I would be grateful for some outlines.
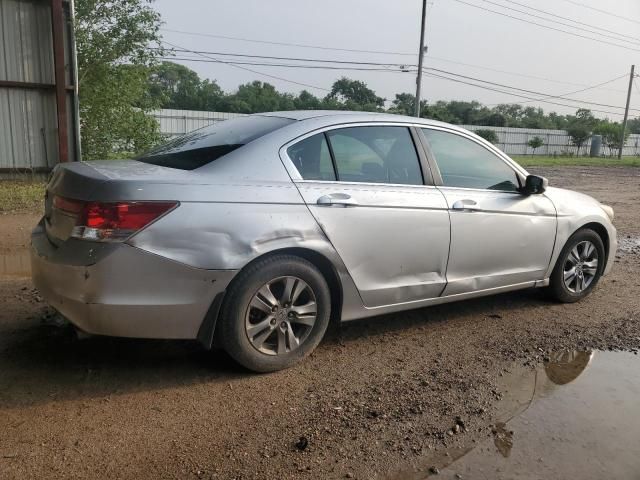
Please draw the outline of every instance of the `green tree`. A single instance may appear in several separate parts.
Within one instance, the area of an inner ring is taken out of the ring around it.
[[[193,110],[215,110],[224,94],[216,82],[208,80],[202,81],[196,72],[185,66],[166,61],[152,68],[150,76],[149,96],[155,101],[159,102],[162,108]]]
[[[608,147],[610,156],[612,156],[620,150],[622,130],[622,125],[618,123],[614,123],[606,121],[601,122],[594,128],[593,133],[597,135],[601,135],[603,144]],[[630,134],[628,129],[625,133],[624,143],[626,143]]]
[[[282,94],[277,91],[274,86],[266,82],[254,81],[253,82],[241,85],[236,93],[223,97],[220,103],[221,107],[221,111],[240,113],[256,113],[273,111],[292,110],[295,108],[295,98],[290,94]]]
[[[583,124],[579,123],[574,123],[567,128],[567,132],[570,138],[573,145],[577,147],[577,155],[579,155],[581,150],[582,145],[590,138],[591,134],[591,129],[587,126]]]
[[[540,147],[544,144],[543,140],[540,137],[536,136],[534,137],[528,141],[528,146],[532,148],[533,152],[532,154],[535,155],[535,153],[536,149]]]
[[[628,121],[628,129],[630,133],[635,134],[640,134],[640,117],[634,119],[632,119]]]
[[[506,118],[501,113],[491,111],[484,119],[482,125],[491,126],[496,126],[501,127],[506,126]]]
[[[415,112],[415,95],[408,93],[403,93],[399,94],[395,94],[395,98],[392,102],[392,106],[389,111],[393,113],[404,115],[413,115]]]
[[[498,142],[498,138],[497,134],[494,130],[488,129],[479,129],[474,131],[475,134],[492,143],[495,144]]]
[[[520,126],[524,128],[544,129],[553,127],[553,125],[545,114],[542,108],[527,107],[524,108],[520,122]]]
[[[380,97],[363,82],[342,77],[333,84],[331,92],[325,98],[325,103],[328,108],[336,107],[341,109],[350,110],[377,111],[382,111],[384,106],[385,99]]]
[[[302,110],[314,110],[322,108],[322,101],[318,98],[306,90],[303,90],[293,101],[295,109]]]
[[[215,80],[208,80],[208,79],[201,82],[198,94],[199,102],[199,109],[205,111],[216,111],[220,102],[224,96],[224,93]]]
[[[150,49],[150,45],[159,45],[160,15],[151,8],[151,0],[77,0],[75,4],[76,10],[75,30],[78,62],[80,118],[83,158],[88,159],[102,158],[145,150],[160,140],[159,127],[156,121],[147,115],[148,110],[159,107],[158,102],[149,96],[149,69],[164,52],[162,48]]]
[[[580,151],[582,146],[591,136],[593,129],[597,124],[598,122],[589,109],[578,109],[575,116],[570,118],[568,123],[567,132],[570,137],[572,144],[577,147],[577,155],[580,155]]]

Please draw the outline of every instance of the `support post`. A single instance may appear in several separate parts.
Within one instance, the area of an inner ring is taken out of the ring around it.
[[[416,90],[415,101],[414,116],[420,118],[420,109],[421,91],[423,62],[424,54],[424,38],[425,36],[426,22],[427,0],[423,0],[422,5],[422,14],[421,29],[419,49],[418,69],[416,83]]]
[[[630,74],[630,78],[629,83],[628,92],[624,117],[621,134],[619,151],[618,155],[618,159],[622,159],[622,152],[624,147],[626,130],[630,105],[631,96],[635,74],[635,65],[632,65]]]
[[[69,160],[68,149],[68,126],[67,122],[66,85],[64,45],[64,14],[62,0],[51,0],[52,29],[53,35],[53,51],[54,57],[55,79],[56,108],[57,112],[58,150],[58,162],[66,162]]]

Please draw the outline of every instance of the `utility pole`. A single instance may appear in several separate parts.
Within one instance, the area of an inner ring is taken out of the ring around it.
[[[635,76],[635,65],[632,65],[631,68],[629,85],[625,111],[620,142],[620,146],[619,150],[618,159],[622,159],[622,151],[624,146],[626,130],[630,105],[631,96],[632,92],[633,84]]]
[[[414,116],[420,117],[420,102],[421,94],[422,74],[424,51],[424,42],[426,23],[427,0],[423,0],[422,5],[422,14],[421,29],[419,51],[418,71],[417,73],[416,86],[415,105]]]

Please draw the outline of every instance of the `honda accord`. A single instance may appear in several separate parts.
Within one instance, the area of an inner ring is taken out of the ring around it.
[[[165,339],[198,339],[206,348],[221,347],[246,368],[262,372],[287,368],[309,355],[320,342],[331,319],[344,321],[537,286],[561,302],[574,302],[588,295],[612,266],[617,244],[612,209],[586,195],[548,186],[545,178],[530,174],[493,145],[465,129],[443,123],[396,115],[353,112],[299,111],[251,115],[220,122],[175,139],[135,160],[80,162],[57,165],[47,185],[44,216],[32,233],[32,271],[34,284],[48,302],[80,330],[90,334]]]

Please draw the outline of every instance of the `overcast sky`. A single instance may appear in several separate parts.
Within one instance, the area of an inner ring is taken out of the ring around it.
[[[627,45],[631,50],[569,35],[481,10],[454,0],[430,0],[427,22],[427,46],[426,66],[533,91],[562,95],[624,75],[628,76],[598,89],[572,94],[571,98],[624,107],[630,66],[633,62],[640,67],[640,0],[517,0],[520,4],[555,13],[557,21],[567,22],[564,17],[612,31],[603,35],[616,36],[613,32],[635,38],[635,45],[600,36],[600,40]],[[154,7],[161,12],[165,25],[162,34],[166,41],[186,49],[260,55],[369,62],[417,64],[420,23],[421,0],[181,0],[158,0]],[[218,63],[179,61],[196,71],[204,78],[215,79],[225,91],[232,92],[241,84],[257,79],[274,84],[279,90],[296,93],[305,88],[319,96],[325,96],[335,79],[344,76],[364,81],[381,96],[392,100],[396,92],[415,92],[415,75],[407,73],[327,70],[253,66],[247,68],[321,88],[304,87]],[[423,97],[430,102],[438,100],[476,100],[489,104],[527,101],[515,97],[441,79],[425,76],[423,82]],[[468,3],[585,36],[597,36],[577,28],[592,29],[586,26],[565,27],[501,8],[496,3],[544,17],[546,15],[503,0],[464,0]],[[334,48],[405,53],[412,55],[394,55],[326,50],[224,39],[171,32],[167,29],[275,42],[315,45]],[[528,103],[562,113],[573,113],[575,109],[535,102]],[[623,110],[591,105],[593,109],[620,112],[620,115],[596,114],[619,120]],[[640,78],[638,80],[633,106],[640,109]],[[576,2],[614,13],[616,17],[580,6]],[[209,55],[222,60],[230,57]]]

